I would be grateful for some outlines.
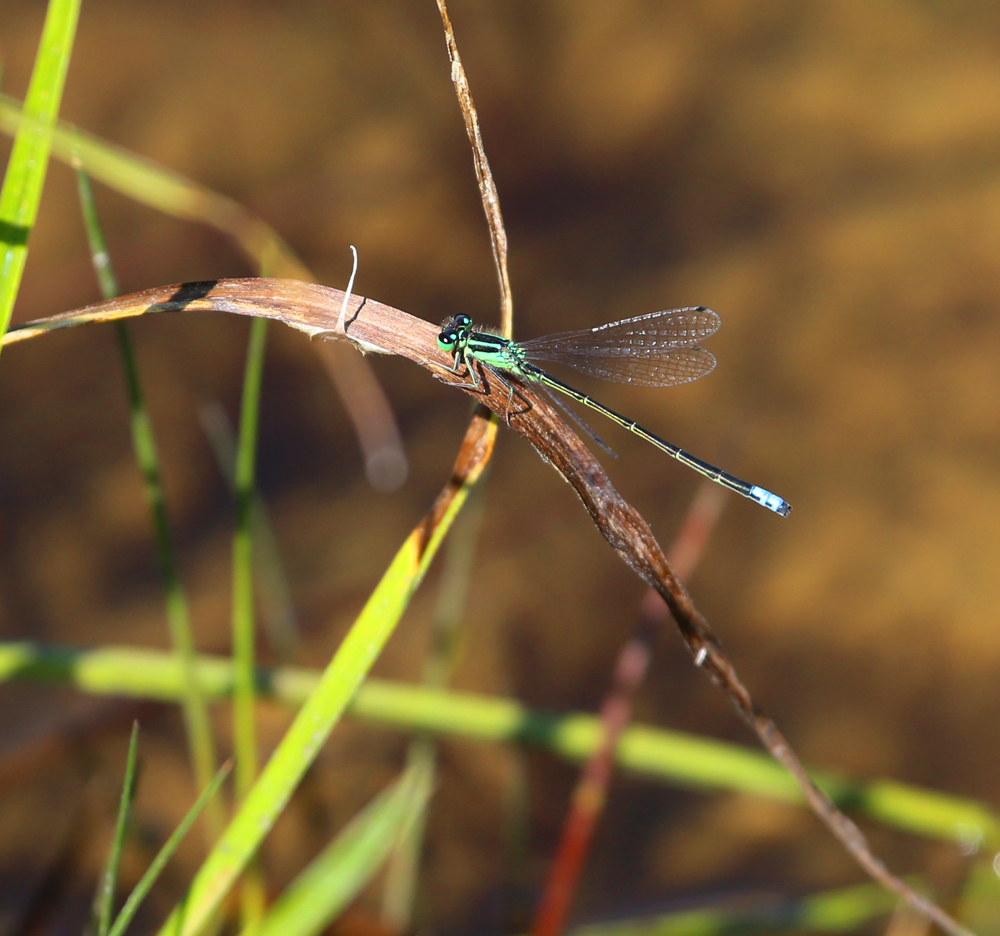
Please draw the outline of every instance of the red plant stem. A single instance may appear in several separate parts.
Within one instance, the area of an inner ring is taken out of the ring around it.
[[[652,650],[652,635],[668,614],[666,604],[655,590],[649,589],[642,603],[639,628],[622,648],[616,664],[611,687],[599,713],[602,732],[601,743],[586,763],[573,794],[547,884],[531,927],[531,936],[558,936],[563,931],[597,824],[603,811],[613,770],[615,752],[622,733],[631,719],[634,697],[647,672]],[[671,549],[668,558],[680,580],[690,577],[702,555],[726,500],[726,491],[711,482],[705,482],[699,488]]]

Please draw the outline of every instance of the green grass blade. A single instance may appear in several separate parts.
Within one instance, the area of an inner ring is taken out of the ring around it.
[[[145,897],[207,803],[213,800],[219,788],[229,772],[231,765],[227,762],[221,766],[209,784],[203,791],[179,825],[164,844],[127,900],[107,936],[121,936],[130,923]]]
[[[430,795],[415,805],[413,814],[393,845],[386,871],[380,918],[385,930],[390,933],[407,933],[413,931],[413,913],[418,890]],[[424,771],[432,782],[436,774],[438,754],[436,741],[421,735],[411,741],[407,751],[407,770]]]
[[[261,275],[313,279],[307,269],[272,228],[234,201],[156,163],[107,142],[68,123],[60,122],[55,127],[52,137],[52,154],[70,164],[75,158],[82,162],[90,176],[127,196],[178,218],[212,225],[235,239],[258,267]],[[18,100],[0,93],[0,131],[18,134],[35,126],[26,108],[23,114]]]
[[[408,536],[352,627],[235,816],[200,869],[182,909],[175,910],[161,931],[162,936],[194,936],[208,923],[241,872],[247,866],[360,685],[397,624],[468,492],[465,485],[454,494],[428,537],[423,523]]]
[[[238,797],[243,798],[252,786],[257,774],[257,759],[254,709],[256,690],[255,629],[253,601],[253,553],[251,521],[254,490],[255,461],[262,376],[267,333],[267,320],[255,318],[251,323],[251,330],[246,359],[235,479],[237,516],[233,548],[233,574],[232,619],[234,658],[236,677],[234,696],[234,738],[237,761],[235,777]]]
[[[962,850],[969,856],[975,848],[980,847],[980,852],[971,862],[958,904],[958,918],[979,936],[998,936],[1000,931],[1000,858],[995,853],[995,848],[982,849],[983,843],[973,835]]]
[[[79,195],[92,261],[102,297],[109,300],[118,296],[120,291],[101,226],[89,177],[81,162],[76,160],[73,167],[76,173]]]
[[[514,700],[369,678],[352,698],[350,712],[354,716],[407,731],[425,731],[500,743],[527,743],[575,762],[588,757],[600,739],[600,724],[594,716],[530,710]],[[624,732],[616,757],[619,766],[648,777],[696,790],[733,790],[784,802],[801,803],[801,793],[781,766],[759,751],[707,738],[635,724]],[[163,701],[176,701],[182,693],[182,679],[176,658],[161,651],[111,647],[81,651],[24,642],[0,643],[0,681],[14,677],[74,684],[82,692]],[[972,839],[994,852],[1000,845],[1000,816],[980,802],[885,779],[862,783],[815,773],[817,780],[845,807],[905,831],[966,845]],[[289,667],[259,673],[261,694],[297,707],[314,693],[321,677],[317,671]],[[200,655],[196,673],[205,696],[223,699],[231,696],[234,676],[229,659]]]
[[[485,475],[470,496],[468,505],[456,522],[444,552],[443,565],[431,629],[431,638],[423,668],[423,681],[427,686],[440,687],[447,685],[458,659],[461,647],[461,629],[473,576],[473,568],[484,511],[486,479]],[[418,889],[427,815],[423,812],[409,823],[405,834],[400,836],[391,854],[386,871],[380,915],[383,925],[391,934],[413,931],[413,913]],[[427,770],[432,776],[436,769],[437,741],[422,733],[410,741],[406,762],[414,769]]]
[[[415,818],[423,814],[433,787],[433,770],[427,765],[415,765],[364,809],[298,877],[284,892],[264,919],[254,936],[315,936],[334,921],[373,876],[385,860],[393,844]]]
[[[291,595],[291,591],[276,537],[263,501],[255,487],[252,508],[252,527],[254,566],[262,628],[267,638],[270,649],[279,662],[285,664],[293,662],[297,657],[300,645],[300,629]],[[237,447],[235,434],[222,405],[215,400],[199,407],[199,420],[215,457],[221,474],[235,496],[236,453]]]
[[[238,801],[242,801],[250,791],[257,776],[258,766],[255,717],[256,683],[255,625],[253,585],[253,514],[256,455],[261,389],[267,332],[267,319],[252,319],[246,358],[235,474],[236,522],[233,545],[232,618],[232,642],[236,676],[233,700],[234,747],[236,758],[235,784]],[[243,927],[251,930],[263,916],[264,892],[258,869],[251,865],[244,879],[240,897]]]
[[[896,904],[895,897],[876,885],[867,884],[793,900],[774,901],[755,907],[711,907],[662,915],[651,918],[622,921],[579,927],[570,931],[570,936],[726,936],[739,933],[802,930],[832,933],[853,931],[874,917],[891,912]]]
[[[77,24],[80,0],[50,0],[23,111],[30,119],[16,134],[0,195],[0,336],[7,330],[26,261],[28,237],[35,222],[45,178],[55,122],[57,118]]]
[[[185,691],[181,701],[196,787],[202,790],[209,784],[216,769],[217,759],[207,706],[194,673],[195,648],[186,599],[181,584],[166,505],[159,459],[152,422],[147,409],[137,363],[126,322],[114,322],[126,383],[134,455],[142,475],[146,498],[151,514],[165,598],[167,620],[173,646],[180,659],[185,677]],[[78,188],[93,265],[105,300],[112,298],[118,293],[117,282],[105,241],[88,175],[78,160],[76,167]],[[221,831],[223,820],[221,804],[213,803],[206,812],[206,837],[210,845]]]
[[[96,931],[99,936],[107,936],[110,928],[122,852],[130,818],[132,804],[134,799],[137,757],[138,721],[133,723],[127,757],[126,767],[112,847],[107,865],[101,879],[95,902]]]

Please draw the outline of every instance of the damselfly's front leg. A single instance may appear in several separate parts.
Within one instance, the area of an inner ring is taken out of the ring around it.
[[[449,368],[445,368],[448,372],[458,375],[463,365],[469,378],[468,383],[462,384],[458,386],[468,386],[479,392],[484,392],[484,388],[474,365],[460,350],[455,350],[453,366]]]

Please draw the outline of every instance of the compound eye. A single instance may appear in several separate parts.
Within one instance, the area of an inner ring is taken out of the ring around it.
[[[457,343],[457,333],[453,330],[449,329],[441,332],[438,337],[438,346],[444,350],[449,350]]]
[[[459,314],[454,317],[454,324],[459,327],[463,327],[468,328],[472,323],[471,317],[465,314]]]

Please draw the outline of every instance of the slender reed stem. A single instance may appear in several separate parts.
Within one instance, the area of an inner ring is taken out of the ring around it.
[[[252,527],[257,440],[262,376],[268,324],[265,319],[254,319],[251,325],[245,368],[235,475],[236,521],[233,550],[232,638],[236,678],[233,703],[234,747],[236,754],[235,784],[238,799],[243,800],[254,784],[258,771],[255,714],[256,689],[255,626],[253,599],[253,556]],[[245,875],[241,891],[242,924],[244,929],[251,928],[263,916],[264,902],[263,884],[256,866],[252,864]]]
[[[134,454],[142,475],[155,535],[171,642],[180,662],[184,677],[183,714],[196,787],[203,790],[209,785],[216,770],[217,758],[207,705],[194,673],[195,648],[186,599],[181,584],[162,482],[162,476],[153,426],[145,405],[143,388],[127,324],[120,321],[114,324],[126,382]],[[94,269],[104,298],[109,300],[118,295],[118,285],[103,234],[89,177],[78,162],[75,166],[79,194]],[[207,844],[211,845],[222,829],[224,820],[221,803],[214,801],[206,809],[205,833]]]
[[[112,921],[113,908],[123,847],[128,828],[135,791],[138,735],[138,722],[134,722],[127,755],[126,766],[114,838],[107,865],[101,877],[94,908],[95,926],[97,936],[108,936]]]

